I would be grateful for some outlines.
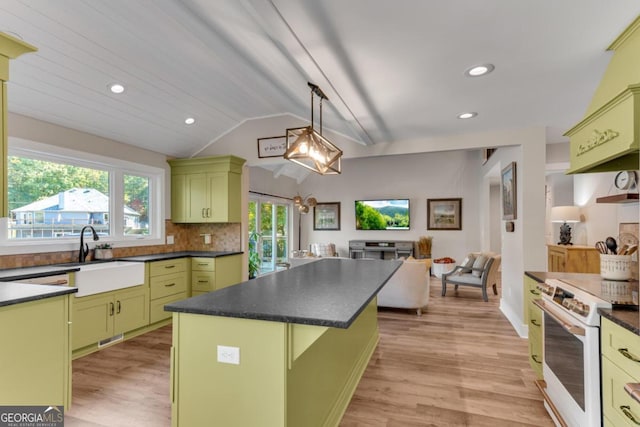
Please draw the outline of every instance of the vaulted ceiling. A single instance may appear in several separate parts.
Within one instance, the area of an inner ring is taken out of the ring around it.
[[[605,48],[640,12],[638,0],[232,0],[121,0],[99,1],[75,0],[1,0],[0,5],[0,29],[38,47],[38,52],[12,61],[8,100],[10,111],[177,157],[190,157],[248,120],[286,115],[310,119],[308,80],[318,84],[330,98],[324,109],[324,126],[362,144],[399,143],[417,138],[543,125],[560,133],[580,120],[611,56]],[[467,78],[463,72],[475,64],[495,64],[495,71],[483,77]],[[116,81],[126,86],[124,94],[111,94],[107,87]],[[456,115],[470,110],[479,114],[474,119],[460,120]],[[184,124],[185,117],[195,117],[195,124]]]

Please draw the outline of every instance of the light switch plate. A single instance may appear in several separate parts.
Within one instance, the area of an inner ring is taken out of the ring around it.
[[[234,347],[218,345],[217,348],[217,361],[221,363],[233,364],[238,365],[240,364],[240,350],[238,347]]]
[[[170,244],[168,245],[174,244],[174,236],[172,235],[167,235],[166,238],[166,244]]]

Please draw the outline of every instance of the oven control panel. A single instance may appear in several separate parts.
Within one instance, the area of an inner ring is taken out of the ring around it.
[[[569,284],[560,280],[554,279],[547,279],[544,283],[540,283],[536,286],[543,293],[542,297],[556,306],[569,313],[574,317],[588,325],[599,326],[599,316],[597,312],[597,308],[611,308],[611,304]]]
[[[562,305],[569,310],[574,312],[582,316],[588,316],[590,309],[589,305],[582,302],[575,297],[571,298],[570,297],[562,299]]]

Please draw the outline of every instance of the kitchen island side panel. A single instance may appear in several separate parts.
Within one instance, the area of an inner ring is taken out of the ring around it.
[[[177,427],[206,427],[210,426],[243,427],[250,426],[285,427],[286,393],[286,324],[274,322],[183,313],[174,313],[172,376],[172,426]],[[217,349],[219,345],[240,348],[240,365],[217,362]]]
[[[321,336],[303,353],[292,364],[287,376],[287,426],[338,426],[377,345],[379,339],[377,317],[377,306],[375,298],[348,329],[330,328]],[[300,326],[293,324],[293,328]]]
[[[378,339],[376,304],[374,299],[348,329],[332,328],[248,319],[234,318],[185,313],[174,313],[174,329],[172,371],[172,426],[177,427],[217,426],[242,427],[256,425],[267,427],[304,426],[337,426],[375,349]],[[240,348],[240,365],[233,365],[217,362],[217,345]],[[306,336],[314,336],[313,342],[294,342],[300,335],[294,331],[300,327]],[[316,335],[309,328],[319,328]]]

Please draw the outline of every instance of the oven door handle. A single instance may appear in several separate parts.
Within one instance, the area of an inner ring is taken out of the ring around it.
[[[532,302],[557,322],[568,332],[574,335],[579,336],[585,336],[585,330],[583,327],[577,326],[564,320],[561,316],[551,311],[547,306],[543,300],[533,300]]]

